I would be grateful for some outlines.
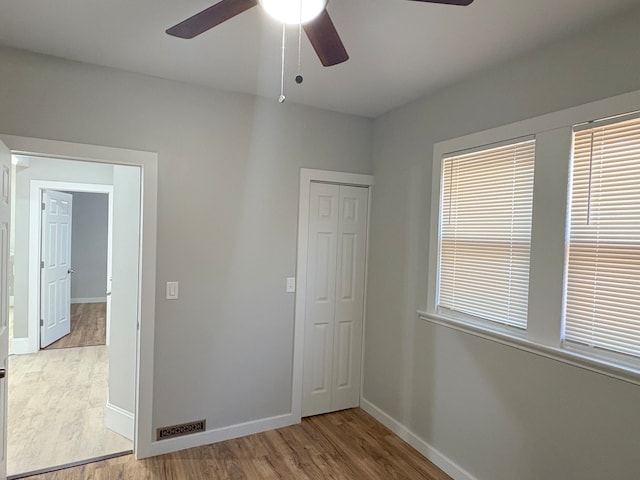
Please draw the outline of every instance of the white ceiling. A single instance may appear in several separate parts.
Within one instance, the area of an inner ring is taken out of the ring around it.
[[[351,57],[346,63],[332,67],[322,67],[307,39],[303,37],[301,54],[304,83],[296,86],[298,29],[290,26],[287,33],[286,77],[285,92],[288,101],[342,112],[374,117],[490,65],[495,64],[565,35],[576,29],[638,4],[638,0],[476,0],[470,7],[456,7],[400,0],[331,0],[328,9]],[[231,91],[250,93],[278,99],[280,83],[281,27],[258,7],[250,10],[192,40],[177,39],[164,34],[166,28],[213,4],[214,0],[0,0],[0,44],[79,61],[108,66]]]

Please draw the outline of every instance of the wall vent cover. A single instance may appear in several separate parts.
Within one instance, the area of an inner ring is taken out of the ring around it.
[[[206,431],[206,420],[200,420],[198,421],[190,422],[171,426],[161,427],[156,429],[156,440],[162,440]]]

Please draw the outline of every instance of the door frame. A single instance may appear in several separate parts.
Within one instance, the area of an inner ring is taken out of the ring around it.
[[[292,414],[298,423],[302,416],[304,345],[304,334],[306,319],[306,284],[307,268],[310,192],[310,187],[312,182],[326,183],[364,187],[368,188],[367,232],[365,258],[365,279],[364,290],[362,354],[361,369],[363,368],[363,364],[365,350],[364,337],[366,322],[367,274],[368,266],[371,205],[374,181],[374,177],[370,175],[314,169],[300,168],[297,253],[296,284],[294,328],[293,368],[292,391]],[[361,375],[360,397],[362,397],[363,374]]]
[[[134,447],[134,454],[137,459],[152,456],[153,375],[154,341],[157,223],[158,153],[151,152],[17,136],[0,134],[0,140],[5,143],[13,155],[25,155],[139,167],[141,172],[141,197],[139,275],[138,329],[136,361]]]
[[[80,183],[59,181],[34,180],[30,181],[29,203],[29,257],[28,261],[29,277],[28,293],[36,292],[36,296],[29,294],[28,311],[28,351],[11,349],[15,353],[36,353],[40,347],[40,334],[39,322],[41,303],[41,294],[39,261],[42,244],[42,211],[40,207],[43,190],[50,190],[108,194],[108,223],[107,264],[111,263],[113,199],[113,185]],[[107,345],[109,344],[110,320],[107,317],[106,331]]]

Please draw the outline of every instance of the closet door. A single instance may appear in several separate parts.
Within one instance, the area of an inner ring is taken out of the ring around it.
[[[312,183],[310,193],[309,232],[309,245],[307,263],[307,278],[302,415],[307,416],[358,406],[360,389],[363,316],[364,306],[365,252],[366,246],[368,189],[364,188],[330,184]]]
[[[368,189],[360,187],[340,186],[336,283],[334,325],[333,362],[333,377],[331,411],[354,407],[359,405],[360,390],[364,305],[365,263],[366,259],[367,216]]]
[[[310,200],[307,271],[306,311],[304,357],[302,415],[306,416],[330,411],[331,407],[332,371],[335,303],[337,247],[340,189],[338,185],[311,183]]]

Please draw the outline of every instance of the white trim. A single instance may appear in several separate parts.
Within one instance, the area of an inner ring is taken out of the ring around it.
[[[361,408],[413,447],[420,453],[455,480],[477,480],[476,478],[438,450],[433,447],[403,424],[389,415],[374,404],[362,397],[361,402]]]
[[[364,293],[363,316],[362,336],[361,357],[361,361],[360,390],[359,395],[361,400],[364,395],[364,376],[365,354],[366,343],[365,339],[367,312],[368,273],[369,258],[370,246],[370,236],[371,212],[373,193],[373,187],[371,184],[368,189],[368,201],[367,234],[365,250],[365,261],[364,284]]]
[[[41,233],[42,213],[41,206],[43,190],[48,189],[52,190],[108,194],[109,206],[113,201],[113,185],[41,180],[31,180],[30,184],[29,201],[29,248],[28,269],[29,273],[28,284],[28,311],[27,315],[28,329],[28,338],[32,352],[37,352],[40,347],[40,330],[39,326],[40,306],[40,270],[39,263],[41,248]],[[111,234],[112,217],[108,217],[108,235]],[[107,332],[110,328],[110,319],[107,317]],[[75,302],[70,303],[90,303],[88,302]],[[110,256],[110,252],[106,253]]]
[[[301,168],[300,173],[300,185],[298,217],[298,231],[297,254],[295,308],[294,329],[293,375],[292,384],[292,414],[299,422],[302,415],[302,399],[304,344],[304,331],[305,321],[307,257],[308,248],[309,210],[309,199],[311,182],[319,182],[369,187],[369,203],[371,199],[371,192],[374,181],[373,176],[369,175]],[[368,222],[366,244],[369,245],[369,236],[370,226]],[[365,305],[366,303],[366,282],[365,284]],[[364,321],[363,323],[363,340],[364,338]],[[370,212],[370,203],[368,208]]]
[[[15,354],[18,355],[36,353],[29,347],[31,347],[29,339],[25,337],[15,338],[11,339],[11,355]]]
[[[285,427],[299,423],[300,419],[290,413],[286,414],[214,429],[190,435],[152,442],[150,455],[154,456],[223,441]]]
[[[97,297],[75,298],[71,298],[71,304],[77,304],[98,303],[103,303],[107,301],[107,297],[103,297]]]
[[[113,214],[114,216],[113,207],[113,195],[110,194],[108,204],[108,221],[107,244],[107,276],[105,284],[105,296],[110,297],[105,300],[107,302],[106,311],[106,323],[105,342],[106,346],[110,346],[111,322],[111,302],[110,298],[112,285],[112,268],[113,246]]]
[[[9,307],[14,307],[14,295],[10,295],[9,298]]]
[[[132,441],[134,437],[134,414],[123,409],[113,404],[107,403],[105,407],[105,427]]]
[[[140,298],[138,315],[139,323],[136,367],[136,393],[134,451],[137,459],[152,456],[153,372],[155,316],[156,249],[157,237],[157,199],[158,177],[158,153],[32,138],[9,135],[0,135],[0,141],[4,142],[13,154],[40,155],[57,158],[136,166],[141,168],[141,189],[142,201],[140,273],[139,288]]]

